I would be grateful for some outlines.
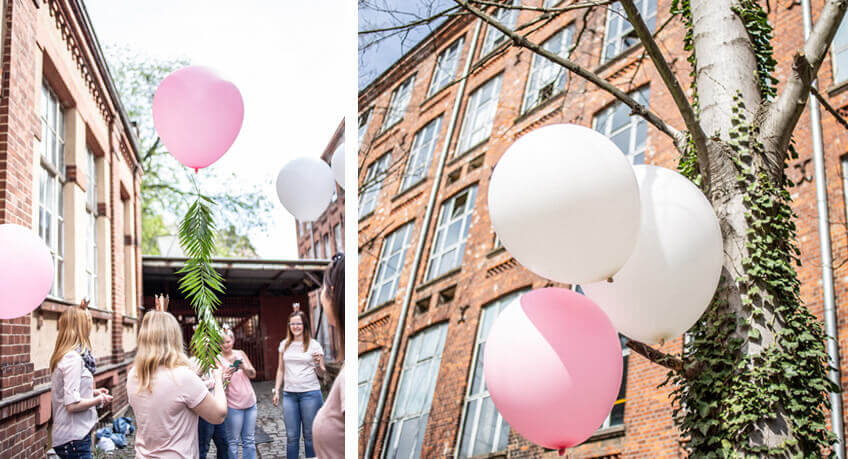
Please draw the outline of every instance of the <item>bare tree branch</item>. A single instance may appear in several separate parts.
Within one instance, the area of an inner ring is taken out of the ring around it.
[[[596,0],[598,1],[589,0],[561,7],[549,8],[526,6],[521,4],[517,5],[514,5],[510,3],[500,3],[492,1],[482,0],[471,0],[473,3],[485,6],[491,6],[509,10],[524,10],[558,14],[564,12],[578,9],[589,8],[597,6],[604,6],[612,3],[616,0]]]
[[[366,30],[359,31],[358,35],[365,35],[393,31],[399,31],[411,29],[420,26],[429,24],[446,18],[450,18],[456,16],[460,16],[466,13],[456,13],[459,8],[457,5],[430,16],[412,22],[389,27]]]
[[[648,122],[673,139],[678,146],[682,147],[686,138],[678,131],[669,125],[657,115],[615,86],[594,73],[570,60],[553,53],[530,41],[525,37],[515,32],[479,9],[473,6],[466,0],[453,0],[458,4],[500,31],[512,40],[515,45],[528,49],[541,56],[564,67],[574,73],[586,79],[614,96],[630,107],[633,113],[643,117]]]
[[[671,354],[667,354],[638,341],[632,340],[628,338],[626,344],[630,349],[646,358],[652,362],[677,372],[684,372],[687,378],[695,377],[704,365],[700,363],[685,370],[685,365],[682,359]]]
[[[828,112],[844,127],[848,130],[848,123],[836,109],[819,93],[815,87],[811,85],[810,88],[811,93],[814,95],[821,105],[823,105]]]

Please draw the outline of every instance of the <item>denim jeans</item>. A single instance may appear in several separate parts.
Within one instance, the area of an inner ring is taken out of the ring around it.
[[[209,448],[210,440],[213,440],[216,447],[216,455],[217,459],[230,459],[229,452],[229,442],[228,432],[225,423],[214,425],[199,417],[198,423],[199,455],[201,459],[206,459]]]
[[[302,427],[306,458],[315,457],[312,434],[312,426],[314,418],[323,403],[323,398],[320,389],[306,392],[283,392],[283,412],[287,438],[287,458],[299,458],[299,440]]]
[[[90,433],[80,440],[76,440],[54,447],[54,450],[61,459],[93,459],[91,445],[92,441],[91,437],[91,433]]]
[[[239,457],[239,444],[242,448],[242,459],[256,459],[255,431],[255,427],[257,415],[257,407],[255,404],[250,408],[242,410],[228,407],[228,413],[225,422],[228,435],[229,453],[230,457],[236,459]]]

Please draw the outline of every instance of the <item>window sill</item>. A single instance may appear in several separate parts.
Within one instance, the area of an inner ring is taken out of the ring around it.
[[[427,98],[419,104],[419,109],[423,111],[429,108],[439,101],[448,94],[446,90],[451,87],[455,85],[457,79],[453,79],[441,88],[431,95],[427,96]]]
[[[48,296],[45,300],[34,312],[52,312],[61,314],[69,308],[77,306],[63,299]],[[112,313],[113,312],[93,307],[88,307],[89,312],[94,320],[109,321],[112,317]]]
[[[364,214],[359,216],[358,221],[359,222],[361,222],[367,218],[371,216],[375,213],[376,209],[374,210],[372,210]]]
[[[514,126],[518,124],[537,114],[545,108],[550,106],[552,102],[563,97],[567,93],[564,89],[553,95],[546,100],[538,104],[523,114],[518,116],[513,122]]]
[[[415,288],[416,292],[421,291],[431,286],[440,282],[457,274],[461,271],[461,266],[449,271],[437,277],[427,281],[423,283]]]
[[[504,246],[500,246],[492,249],[486,253],[486,258],[491,258],[505,252],[506,250]]]
[[[445,163],[445,168],[452,166],[480,148],[487,143],[491,139],[488,137],[468,148],[461,153],[456,155]],[[487,151],[484,148],[483,152]]]
[[[641,43],[637,42],[624,50],[614,57],[602,63],[593,70],[593,73],[599,74],[605,71],[619,63],[632,54],[637,49],[641,47]]]
[[[584,443],[599,441],[623,436],[626,434],[626,425],[622,424],[621,425],[613,426],[606,428],[597,430],[594,434],[587,439]]]
[[[409,185],[404,189],[400,191],[389,199],[392,202],[394,202],[406,195],[410,194],[411,191],[414,190],[424,184],[428,176],[424,176],[413,184]]]
[[[505,39],[504,41],[496,46],[490,51],[485,54],[480,56],[475,63],[484,62],[488,60],[493,59],[497,54],[501,54],[508,46],[510,43],[510,39]],[[481,51],[482,54],[482,48]]]
[[[848,86],[848,79],[838,83],[836,83],[828,88],[827,88],[826,92],[829,97],[834,96],[844,91]]]
[[[395,298],[393,298],[383,303],[368,309],[364,311],[358,315],[358,321],[369,316],[394,304],[395,302]]]

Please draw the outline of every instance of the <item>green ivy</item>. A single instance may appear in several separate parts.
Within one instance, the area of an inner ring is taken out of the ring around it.
[[[757,74],[761,95],[764,100],[769,100],[776,96],[776,84],[778,80],[773,75],[777,63],[773,56],[773,49],[771,43],[773,35],[773,29],[768,20],[766,11],[754,0],[740,0],[738,5],[732,9],[742,20],[750,39],[757,62]]]

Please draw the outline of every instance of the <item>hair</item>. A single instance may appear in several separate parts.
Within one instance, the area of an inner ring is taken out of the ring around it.
[[[287,323],[287,335],[284,347],[284,353],[292,343],[294,338],[290,326],[291,320],[295,317],[301,317],[303,325],[302,341],[304,352],[307,352],[312,338],[311,333],[311,328],[307,321],[306,315],[300,310],[297,309],[290,314]]]
[[[334,329],[339,340],[340,348],[344,350],[344,339],[345,281],[345,257],[343,253],[338,253],[334,255],[330,264],[326,269],[324,275],[322,288],[327,289],[327,294],[331,304],[331,308],[338,322]]]
[[[135,370],[139,385],[138,392],[145,390],[152,393],[152,378],[160,367],[171,369],[181,366],[193,367],[185,352],[182,331],[178,322],[172,314],[162,311],[149,311],[144,316],[138,335],[137,351],[134,362]]]
[[[68,352],[74,349],[79,348],[91,350],[90,338],[90,334],[92,326],[92,320],[90,315],[86,309],[79,307],[70,307],[61,314],[58,323],[58,335],[50,361],[49,369],[51,373],[55,370],[59,362]]]

